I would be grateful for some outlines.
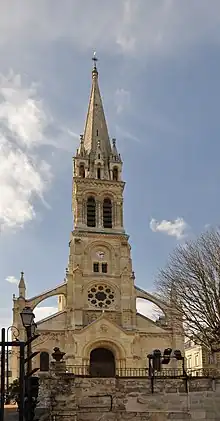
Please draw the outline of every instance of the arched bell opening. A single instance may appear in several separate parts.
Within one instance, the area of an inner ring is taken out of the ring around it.
[[[103,202],[103,227],[106,228],[112,228],[112,202],[110,198],[105,198]]]
[[[81,178],[85,178],[85,168],[84,164],[80,164],[79,171],[79,175]]]
[[[91,351],[90,356],[90,375],[93,377],[115,377],[115,357],[113,353],[109,350],[105,348],[96,348]]]

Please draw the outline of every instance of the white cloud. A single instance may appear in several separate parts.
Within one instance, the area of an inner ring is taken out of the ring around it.
[[[132,26],[136,19],[138,7],[140,3],[139,1],[134,2],[133,0],[124,0],[123,5],[121,23],[116,38],[116,44],[118,44],[124,52],[129,52],[134,50],[135,48],[136,40],[136,36],[135,31],[132,31]]]
[[[115,127],[116,133],[116,137],[119,138],[133,141],[138,142],[140,142],[140,139],[138,138],[130,132],[126,131],[124,128],[117,125]]]
[[[25,222],[32,220],[35,216],[35,211],[33,203],[35,198],[37,197],[43,200],[43,195],[47,187],[51,180],[51,175],[50,165],[39,157],[36,152],[38,147],[44,143],[50,142],[45,135],[45,129],[48,123],[42,102],[36,96],[36,86],[22,87],[20,76],[11,73],[6,77],[0,75],[0,184],[1,188],[0,193],[0,224],[1,230],[12,229],[23,226]]]
[[[142,299],[137,299],[136,303],[137,307],[137,311],[150,319],[155,321],[161,313],[157,306],[156,306],[152,303],[146,300]]]
[[[0,329],[3,328],[3,327],[7,329],[8,327],[12,325],[12,315],[11,308],[5,308],[4,309],[3,304],[1,304],[0,311]]]
[[[39,321],[50,316],[58,311],[58,308],[56,307],[45,307],[41,306],[43,307],[36,307],[34,311],[35,317],[35,322]]]
[[[148,54],[160,54],[181,53],[183,48],[187,49],[196,44],[208,41],[219,44],[220,40],[220,0],[186,0],[182,1],[170,0],[113,0],[109,2],[100,2],[100,0],[92,0],[86,3],[79,0],[67,0],[61,4],[58,0],[40,0],[36,2],[31,2],[27,0],[1,0],[0,11],[0,45],[14,46],[21,45],[25,48],[32,42],[40,43],[45,45],[49,42],[55,42],[61,39],[67,39],[73,43],[76,48],[94,51],[94,45],[98,52],[119,50],[126,54],[134,53],[142,56]],[[99,25],[94,25],[94,20],[98,20]]]
[[[178,239],[185,237],[188,226],[186,222],[185,222],[183,218],[178,218],[172,221],[167,220],[157,221],[155,219],[151,219],[150,224],[150,229],[154,232],[160,232],[177,238]]]
[[[130,103],[130,92],[122,88],[116,90],[115,95],[116,110],[117,114],[119,114],[126,110],[129,107]]]
[[[18,279],[13,276],[7,276],[5,280],[10,283],[18,285],[19,281]]]
[[[23,87],[22,88],[20,75],[14,75],[12,71],[6,77],[0,74],[0,97],[1,101],[0,108],[0,118],[3,123],[5,123],[5,127],[18,143],[22,146],[31,147],[35,144],[43,143],[44,131],[48,123],[46,114],[45,114],[42,103],[36,96],[36,88],[34,84],[27,88]]]
[[[34,310],[35,317],[35,321],[36,323],[41,320],[51,315],[52,315],[58,311],[57,307],[48,306],[42,307],[44,306],[40,307],[36,307]],[[9,308],[2,308],[1,306],[0,311],[0,329],[3,327],[7,328],[12,325],[12,316],[11,309]],[[11,328],[9,331],[9,340],[11,337]],[[15,277],[10,277],[13,278]]]

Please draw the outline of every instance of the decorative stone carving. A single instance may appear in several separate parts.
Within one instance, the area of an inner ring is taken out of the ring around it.
[[[53,354],[52,352],[52,357],[56,362],[60,362],[62,361],[65,354],[66,354],[65,352],[61,352],[59,348],[57,347],[55,347],[54,350]]]
[[[136,336],[133,340],[132,342],[131,349],[133,355],[139,358],[140,355],[142,350],[141,345],[141,338]]]
[[[103,324],[104,325],[101,325],[100,329],[103,333],[107,333],[108,331],[108,326],[107,326]]]

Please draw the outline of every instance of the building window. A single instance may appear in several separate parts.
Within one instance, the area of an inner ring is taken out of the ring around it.
[[[98,155],[98,159],[102,158],[101,157],[99,153]]]
[[[89,289],[88,292],[88,300],[91,305],[99,309],[108,308],[115,303],[115,293],[113,289],[107,285],[95,285]]]
[[[98,128],[96,131],[96,135],[98,136]]]
[[[47,352],[41,352],[40,355],[40,371],[49,371],[49,353]]]
[[[119,168],[115,167],[113,169],[113,179],[114,181],[118,181],[118,169]]]
[[[191,369],[192,367],[192,363],[191,356],[187,358],[187,368]]]
[[[94,264],[93,262],[93,272],[94,272],[98,273],[99,271],[99,263],[95,262]]]
[[[97,178],[100,179],[101,179],[101,170],[98,166],[97,171]]]
[[[96,203],[94,197],[89,197],[87,200],[87,226],[90,227],[95,227],[96,225]]]
[[[195,357],[195,367],[198,367],[199,365],[199,354],[196,354]]]
[[[83,164],[81,164],[79,168],[79,176],[83,178],[85,178],[85,168]]]
[[[107,263],[102,263],[102,273],[107,273]]]
[[[109,198],[105,198],[103,202],[103,224],[104,228],[112,228],[112,203],[110,199]]]

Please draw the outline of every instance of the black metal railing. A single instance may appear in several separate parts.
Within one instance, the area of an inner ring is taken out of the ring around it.
[[[184,374],[182,368],[179,369],[175,368],[169,368],[167,369],[163,369],[160,371],[154,371],[154,377],[161,378],[180,378],[185,377],[186,373],[190,377],[212,377],[216,375],[216,371],[213,369],[201,369],[193,370],[187,369]],[[141,378],[139,377],[145,378],[150,377],[149,374],[148,368],[116,368],[114,377],[137,378]],[[104,373],[99,373],[95,376],[90,373],[90,366],[72,365],[66,365],[66,373],[71,373],[78,377],[105,377]],[[110,377],[107,374],[106,377]]]

